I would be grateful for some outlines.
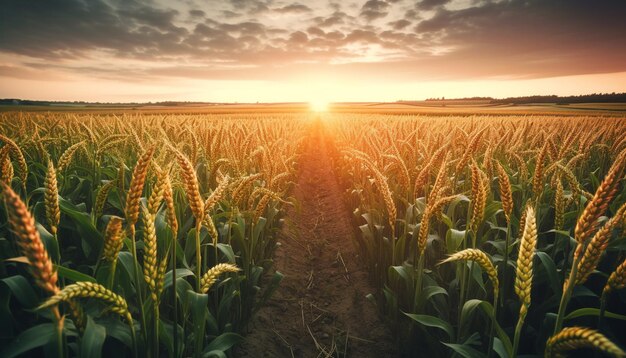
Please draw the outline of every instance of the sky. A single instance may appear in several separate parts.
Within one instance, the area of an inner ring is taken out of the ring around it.
[[[178,0],[0,0],[0,98],[115,102],[180,101],[243,102],[330,101],[385,101],[482,96],[504,97],[543,94],[572,95],[599,92],[626,92],[626,1],[620,0],[301,0]]]

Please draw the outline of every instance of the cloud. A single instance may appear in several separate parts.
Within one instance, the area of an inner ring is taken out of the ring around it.
[[[360,16],[370,21],[387,16],[390,5],[388,2],[380,0],[369,0],[362,6]]]
[[[274,9],[275,12],[284,13],[303,13],[312,12],[312,9],[305,5],[303,5],[298,3],[294,3],[283,7]]]
[[[241,15],[243,14],[232,11],[228,10],[224,10],[220,13],[226,18],[229,19],[239,17],[243,16]]]
[[[204,11],[196,9],[190,9],[189,12],[190,16],[195,17],[205,17],[206,15],[206,13]]]
[[[416,3],[415,7],[420,10],[428,10],[432,9],[436,7],[442,6],[450,2],[450,0],[421,0]]]
[[[88,2],[53,0],[41,2],[34,0],[10,0],[3,2],[0,23],[0,51],[20,54],[40,58],[60,58],[81,56],[83,51],[102,49],[109,49],[119,54],[140,55],[162,47],[172,48],[187,34],[187,30],[172,23],[172,19],[178,15],[177,10],[148,8],[136,2],[128,1],[118,8],[114,8],[104,1],[94,0]]]
[[[321,67],[349,64],[356,69],[384,71],[389,77],[396,74],[403,79],[507,77],[525,78],[626,71],[626,23],[623,19],[626,3],[621,0],[572,0],[562,3],[558,0],[511,0],[495,2],[470,2],[463,8],[448,6],[445,0],[423,0],[419,2],[373,0],[354,2],[299,3],[258,0],[232,0],[210,7],[202,1],[178,3],[172,8],[138,0],[3,0],[0,18],[0,79],[11,77],[34,77],[46,71],[104,78],[148,79],[152,76],[165,76],[176,71],[158,71],[158,68],[174,67],[185,64],[194,75],[217,77],[235,76],[230,69],[252,68],[235,77],[248,76],[254,71],[273,73],[269,68],[291,68],[300,63],[311,63]],[[361,62],[377,62],[364,67]],[[283,13],[298,16],[278,16]]]
[[[623,39],[626,27],[623,15],[626,11],[626,2],[611,0],[592,2],[584,0],[571,0],[564,5],[554,1],[528,0],[494,3],[453,11],[441,9],[430,19],[420,22],[415,30],[425,38],[436,39],[437,43],[458,49],[440,59],[452,62],[464,59],[470,63],[476,61],[496,74],[515,74],[521,76],[536,77],[586,73],[621,71],[626,70],[626,43]]]
[[[393,21],[388,23],[389,26],[396,30],[401,30],[411,25],[411,22],[405,19],[400,19],[402,20]]]
[[[344,24],[349,21],[352,17],[346,13],[341,11],[334,11],[331,16],[327,17],[318,17],[314,19],[319,27],[331,27],[336,25],[340,25]]]

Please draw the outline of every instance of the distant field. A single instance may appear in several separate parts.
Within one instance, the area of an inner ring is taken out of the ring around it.
[[[492,104],[487,101],[418,101],[401,103],[389,102],[331,103],[328,112],[356,113],[443,115],[447,114],[462,115],[488,114],[501,115],[540,114],[550,114],[585,115],[594,114],[618,116],[626,114],[626,103],[594,103],[564,104],[548,103],[521,105],[503,104]],[[217,114],[240,113],[289,113],[306,112],[310,110],[308,103],[269,103],[267,104],[221,104],[211,105],[197,104],[165,106],[161,105],[92,105],[60,106],[0,106],[0,112],[11,112],[15,111],[32,112],[90,112],[96,114],[127,113],[139,112],[144,113],[202,113]]]

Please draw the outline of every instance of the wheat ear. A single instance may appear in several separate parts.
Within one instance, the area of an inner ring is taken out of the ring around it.
[[[498,173],[498,177],[499,189],[502,205],[505,217],[508,223],[510,223],[511,216],[513,208],[513,200],[510,179],[508,175],[500,163],[498,161],[496,168]]]
[[[471,167],[472,197],[472,214],[470,224],[470,229],[474,234],[476,236],[482,222],[487,199],[487,186],[488,184],[484,174],[474,162]]]
[[[483,270],[489,277],[493,285],[493,289],[494,297],[498,297],[499,287],[499,282],[496,270],[492,262],[488,256],[482,251],[478,249],[473,249],[469,248],[455,253],[444,260],[439,264],[455,261],[472,261],[478,263]]]
[[[104,208],[110,192],[116,185],[116,181],[110,181],[99,188],[93,207],[94,218],[96,221],[103,214]]]
[[[23,153],[18,145],[12,140],[4,135],[0,134],[0,140],[4,142],[9,148],[10,153],[13,154],[14,158],[17,162],[19,170],[20,178],[25,189],[25,184],[27,179],[28,173],[28,167],[25,159]]]
[[[610,275],[608,280],[603,290],[607,294],[614,290],[623,289],[626,285],[626,259],[619,265],[618,265],[614,272]]]
[[[151,159],[155,151],[155,147],[151,147],[140,157],[133,172],[128,193],[126,199],[125,214],[128,226],[133,228],[139,217],[139,208],[141,195],[142,195],[147,173]]]
[[[531,290],[533,271],[533,261],[537,239],[537,229],[534,209],[528,205],[526,212],[526,217],[524,231],[520,241],[519,256],[518,254],[515,285],[515,291],[519,298],[522,304],[520,310],[520,314],[525,316],[531,301]]]
[[[194,167],[187,157],[179,151],[174,152],[182,172],[183,182],[190,207],[193,215],[197,221],[202,221],[204,214],[204,205],[199,189],[198,181]]]
[[[555,218],[554,229],[557,230],[562,230],[564,221],[565,203],[565,199],[564,194],[563,187],[560,176],[557,176],[556,183],[556,187],[554,199],[555,214]]]
[[[156,302],[156,283],[158,271],[157,240],[154,221],[155,219],[154,214],[150,213],[147,209],[143,209],[142,215],[143,221],[143,229],[144,253],[143,268],[144,278],[149,288],[154,301]]]
[[[11,183],[14,175],[14,171],[11,159],[9,155],[9,150],[8,146],[3,146],[0,150],[0,169],[1,175],[0,180],[6,183]]]
[[[606,211],[610,202],[617,195],[619,182],[622,178],[626,161],[626,153],[622,153],[613,164],[592,198],[586,206],[577,222],[575,230],[575,238],[579,244],[585,244],[591,235],[595,232],[598,225],[598,220]]]
[[[223,197],[226,193],[230,180],[230,176],[226,175],[219,184],[216,188],[207,199],[204,204],[204,210],[207,214]]]
[[[110,310],[129,320],[129,324],[133,322],[126,302],[124,298],[109,290],[100,284],[84,281],[66,286],[63,290],[58,291],[55,295],[51,297],[37,308],[40,309],[55,305],[63,301],[67,302],[69,300],[76,298],[96,298],[105,302],[111,305]]]
[[[536,160],[535,167],[532,185],[535,196],[539,196],[543,189],[543,176],[544,162],[549,146],[548,142],[546,142],[539,153]]]
[[[13,231],[17,238],[17,243],[21,250],[23,255],[27,257],[30,267],[30,271],[39,287],[51,294],[56,294],[59,289],[57,286],[57,274],[53,267],[52,263],[38,232],[35,225],[35,221],[25,205],[16,193],[6,184],[2,181],[1,186],[8,214],[8,221]]]
[[[576,285],[584,283],[597,266],[604,252],[608,245],[613,230],[624,225],[623,224],[624,216],[626,212],[626,204],[623,204],[618,210],[616,214],[601,228],[594,235],[584,250],[584,253],[578,263],[578,269],[575,281]],[[582,244],[578,244],[577,249],[575,253],[575,257],[580,256],[583,249]]]
[[[165,173],[165,180],[163,196],[167,210],[166,215],[167,222],[171,229],[173,233],[173,238],[177,238],[178,228],[178,222],[176,214],[174,202],[173,191],[171,181],[168,173]]]
[[[232,264],[225,263],[221,263],[214,266],[210,269],[202,276],[201,281],[201,286],[200,293],[207,293],[211,287],[217,280],[218,276],[224,273],[231,272],[238,272],[239,268]]]
[[[626,357],[626,353],[602,334],[595,330],[589,328],[577,327],[567,327],[555,335],[549,338],[546,344],[545,357],[563,357],[567,356],[565,352],[581,348],[591,348],[605,353],[614,357]]]
[[[45,179],[44,180],[44,186],[45,190],[44,195],[45,212],[46,220],[50,228],[51,233],[56,236],[57,230],[60,220],[60,212],[58,195],[58,188],[55,168],[52,163],[52,161],[48,161],[48,165]]]
[[[153,214],[157,213],[163,199],[165,192],[167,183],[165,178],[166,172],[160,169],[157,169],[157,173],[156,175],[157,179],[155,183],[152,188],[152,191],[148,199],[147,205],[148,211]]]
[[[57,163],[57,170],[62,171],[68,167],[76,152],[79,149],[85,144],[85,140],[80,142],[76,143],[67,148],[62,154]]]
[[[124,233],[122,229],[122,218],[115,216],[111,216],[109,221],[105,230],[105,235],[103,253],[103,258],[107,261],[112,262],[116,261],[119,253],[123,245],[123,239]]]

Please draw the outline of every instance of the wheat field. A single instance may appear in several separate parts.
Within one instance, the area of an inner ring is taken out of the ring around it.
[[[340,259],[357,260],[366,268],[372,289],[367,297],[393,335],[397,356],[515,357],[519,355],[560,356],[596,352],[624,358],[626,319],[626,190],[622,187],[626,171],[626,119],[620,117],[548,115],[408,115],[336,113],[235,113],[227,114],[57,112],[0,113],[0,166],[3,206],[0,210],[0,311],[2,356],[154,356],[234,357],[256,313],[279,291],[283,274],[273,269],[280,231],[289,226],[285,214],[301,205],[292,195],[308,140],[315,127],[329,147],[333,171],[343,190],[339,199],[351,213],[359,256]],[[347,356],[349,351],[319,349],[323,356]]]

